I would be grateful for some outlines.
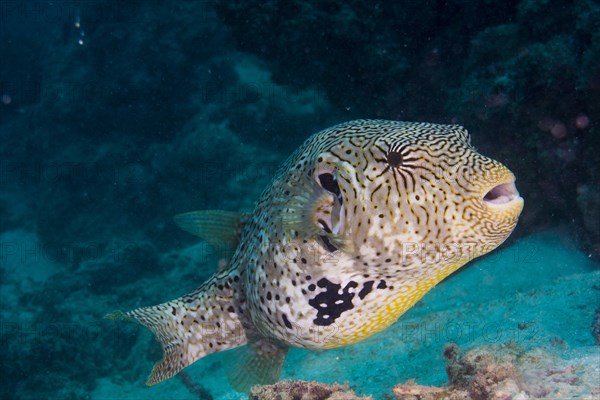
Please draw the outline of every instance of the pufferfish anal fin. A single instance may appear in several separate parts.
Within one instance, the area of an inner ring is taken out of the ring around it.
[[[205,210],[203,211],[195,211],[179,214],[174,217],[174,222],[183,230],[201,238],[213,246],[219,249],[235,249],[239,243],[242,229],[249,215],[241,213],[221,210]]]
[[[251,343],[226,353],[225,358],[227,365],[227,375],[231,386],[237,391],[243,393],[249,393],[252,386],[274,384],[279,380],[283,367],[288,348],[280,345],[266,338]]]
[[[163,359],[156,363],[146,383],[150,386],[154,385],[174,376],[181,370],[199,359],[213,353],[230,349],[244,345],[247,341],[245,331],[236,313],[231,291],[228,282],[229,276],[223,275],[219,278],[215,276],[196,290],[180,298],[158,305],[140,308],[125,312],[115,311],[104,318],[115,320],[136,321],[151,330],[164,351]]]

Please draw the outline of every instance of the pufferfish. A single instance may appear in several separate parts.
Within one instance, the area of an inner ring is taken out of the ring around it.
[[[171,377],[190,364],[210,354],[236,348],[228,353],[229,381],[235,389],[247,392],[252,385],[273,383],[278,380],[289,348],[330,349],[353,344],[387,328],[438,283],[469,261],[498,247],[514,229],[524,203],[516,188],[514,175],[502,164],[478,153],[471,144],[468,132],[462,126],[377,120],[358,120],[337,125],[312,135],[282,164],[250,215],[221,211],[196,211],[175,216],[175,223],[213,245],[232,250],[212,277],[193,292],[163,304],[110,314],[109,318],[136,321],[150,329],[162,346],[164,357],[154,367],[146,384],[154,385]]]

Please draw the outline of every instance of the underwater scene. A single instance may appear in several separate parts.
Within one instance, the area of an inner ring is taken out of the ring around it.
[[[347,400],[353,399],[452,400],[600,399],[600,2],[593,0],[254,1],[220,0],[0,0],[0,399]]]

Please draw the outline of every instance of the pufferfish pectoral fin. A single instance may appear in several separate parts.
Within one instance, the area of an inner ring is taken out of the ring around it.
[[[208,281],[196,290],[180,298],[154,306],[140,308],[125,312],[115,311],[104,318],[114,320],[136,321],[152,331],[163,350],[164,354],[163,359],[156,363],[146,383],[150,386],[154,385],[172,377],[185,367],[209,354],[230,349],[244,345],[247,341],[246,334],[241,322],[235,310],[235,305],[228,286],[228,276],[224,275],[220,278],[214,278]]]
[[[263,338],[228,352],[225,354],[227,366],[227,375],[231,386],[237,391],[243,393],[249,393],[252,386],[274,384],[279,380],[283,367],[288,348],[276,343],[269,339]]]
[[[286,231],[297,231],[306,238],[320,237],[330,243],[337,249],[350,253],[354,252],[351,241],[340,230],[342,225],[340,218],[342,207],[339,199],[334,192],[330,192],[317,184],[317,182],[306,177],[302,176],[290,180],[287,190],[289,197],[282,198],[279,203],[275,203],[281,210],[282,228]]]
[[[201,211],[195,211],[179,214],[174,217],[175,223],[183,230],[201,238],[206,241],[212,246],[222,249],[235,249],[239,242],[242,229],[248,215],[242,213],[219,210],[205,210]]]

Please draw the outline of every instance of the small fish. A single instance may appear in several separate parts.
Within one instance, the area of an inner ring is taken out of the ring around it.
[[[146,384],[154,385],[171,377],[190,364],[212,353],[238,348],[228,353],[229,379],[235,390],[247,392],[252,385],[275,383],[279,378],[288,348],[331,349],[356,343],[388,327],[438,283],[469,261],[498,247],[513,232],[524,203],[514,184],[515,177],[503,164],[479,154],[471,144],[469,134],[462,126],[375,120],[358,120],[337,125],[313,135],[283,164],[259,199],[253,213],[247,215],[224,211],[196,211],[175,216],[175,222],[182,228],[229,252],[216,273],[196,290],[182,297],[159,305],[110,314],[107,318],[137,321],[152,331],[164,349],[164,357],[154,367]]]

